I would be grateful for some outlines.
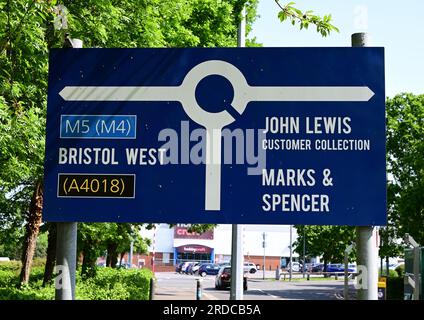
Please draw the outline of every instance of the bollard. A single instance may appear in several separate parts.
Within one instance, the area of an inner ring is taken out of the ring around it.
[[[310,273],[307,273],[307,279],[309,282],[310,278]]]
[[[335,280],[338,280],[338,273],[335,273]]]
[[[275,273],[275,278],[276,280],[280,280],[280,270],[277,266]]]
[[[149,300],[154,300],[155,290],[155,282],[154,278],[151,278],[150,281],[150,285]]]
[[[196,292],[196,300],[201,300],[202,294],[202,289],[201,280],[199,279],[197,279]]]

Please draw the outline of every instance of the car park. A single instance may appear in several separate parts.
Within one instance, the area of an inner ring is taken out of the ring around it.
[[[217,264],[207,263],[206,264],[202,264],[199,268],[198,273],[200,276],[204,277],[207,275],[217,275],[221,267]]]
[[[231,266],[223,266],[225,267],[221,267],[215,279],[215,289],[224,289],[230,287],[231,287]],[[243,279],[243,290],[247,290],[248,289],[247,284],[247,278],[244,274]]]

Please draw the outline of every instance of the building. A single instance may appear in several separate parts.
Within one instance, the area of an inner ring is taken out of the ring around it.
[[[167,224],[159,224],[155,229],[149,230],[146,229],[142,230],[142,236],[150,238],[152,243],[149,249],[150,255],[133,255],[132,263],[139,267],[146,267],[154,269],[156,271],[172,271],[177,263],[187,261],[212,262],[217,263],[230,261],[231,257],[231,225],[219,225],[215,228],[202,234],[188,232],[189,225],[178,224],[172,227]],[[262,268],[265,254],[265,266],[267,270],[274,270],[280,266],[284,267],[288,263],[290,255],[290,226],[284,225],[243,225],[243,249],[245,261],[252,262]],[[295,241],[297,237],[296,229],[292,227],[292,240]],[[293,261],[298,260],[298,254],[293,252]],[[263,247],[264,237],[265,235],[265,248]]]

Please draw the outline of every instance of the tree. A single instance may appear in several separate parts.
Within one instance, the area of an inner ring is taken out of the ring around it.
[[[43,168],[48,59],[48,49],[62,46],[64,32],[69,32],[72,38],[79,38],[83,40],[86,47],[175,47],[187,46],[208,47],[227,47],[236,45],[236,30],[240,17],[240,10],[243,5],[247,5],[247,35],[251,30],[252,23],[257,17],[256,10],[257,0],[229,0],[225,1],[207,0],[164,0],[136,1],[88,0],[83,3],[67,0],[60,3],[66,7],[60,7],[57,0],[0,0],[0,205],[0,216],[2,220],[0,239],[2,246],[12,248],[18,234],[21,238],[24,233],[23,225],[28,224],[23,257],[32,257],[35,246],[31,243],[37,238],[41,222],[39,211],[30,212],[31,197],[40,200]],[[301,28],[307,28],[307,24],[316,24],[318,31],[325,36],[331,29],[329,23],[332,17],[317,18],[308,12],[298,18],[302,21]],[[86,261],[92,262],[88,248],[96,243],[95,236],[99,230],[81,225],[81,230],[86,234],[79,239],[87,242],[82,245],[83,251],[87,253]],[[48,262],[46,272],[50,272],[53,259],[55,238],[53,234],[49,237]],[[298,12],[289,4],[281,10],[293,20]],[[254,39],[249,39],[247,45],[257,45]],[[31,259],[24,259],[30,264],[25,267],[29,271]],[[199,228],[211,228],[207,225]]]
[[[47,81],[48,49],[54,47],[62,47],[64,32],[70,32],[72,37],[82,39],[86,47],[163,47],[186,46],[234,46],[236,42],[236,28],[239,17],[238,8],[246,1],[229,1],[201,0],[190,1],[178,0],[164,0],[140,1],[135,5],[134,1],[87,0],[83,5],[74,1],[62,1],[63,7],[56,6],[58,1],[8,0],[0,0],[0,115],[1,119],[0,164],[0,190],[2,203],[13,202],[15,210],[6,209],[0,213],[3,223],[2,227],[7,235],[0,240],[11,241],[16,232],[23,236],[22,224],[26,223],[27,227],[23,257],[30,263],[34,248],[33,242],[37,237],[41,221],[39,214],[28,214],[32,195],[40,190],[39,186],[42,180]],[[54,237],[49,237],[48,263],[46,279],[50,277],[54,242]],[[248,26],[256,16],[255,9],[257,1],[252,0],[248,6]],[[87,230],[85,239],[91,244],[94,240]],[[82,247],[88,253],[88,244]],[[24,267],[27,275],[30,266]],[[92,261],[87,254],[86,261]]]
[[[348,245],[355,241],[355,228],[346,226],[295,226],[298,236],[297,240],[293,243],[294,251],[298,253],[301,257],[303,254],[303,247],[304,235],[305,233],[306,247],[306,254],[308,257],[323,256],[325,270],[327,265],[330,262],[336,263],[344,260],[344,251]],[[350,256],[351,260],[355,256],[355,252],[353,250]]]
[[[424,242],[424,198],[424,95],[415,95],[407,93],[402,93],[386,101],[387,123],[387,160],[389,177],[388,188],[388,202],[389,224],[395,226],[397,229],[391,228],[393,234],[402,239],[405,233],[409,233],[421,246]]]
[[[285,5],[281,5],[279,0],[275,0],[280,10],[278,14],[278,17],[282,23],[283,21],[289,20],[293,26],[298,25],[300,29],[308,29],[309,25],[315,25],[316,31],[324,37],[329,35],[333,31],[339,32],[338,28],[331,24],[332,18],[331,14],[321,17],[312,13],[314,11],[308,10],[304,12],[294,7],[295,3],[294,2],[290,2]]]

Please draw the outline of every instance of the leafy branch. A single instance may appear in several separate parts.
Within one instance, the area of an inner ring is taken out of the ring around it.
[[[331,14],[322,16],[314,15],[312,9],[304,12],[298,9],[293,7],[294,2],[290,2],[283,7],[279,2],[279,0],[274,0],[279,7],[281,12],[278,13],[278,17],[282,23],[286,20],[291,20],[292,25],[296,25],[297,22],[301,31],[303,28],[308,29],[309,25],[315,25],[318,32],[324,37],[329,35],[333,31],[339,32],[339,29],[332,24],[332,18]]]

